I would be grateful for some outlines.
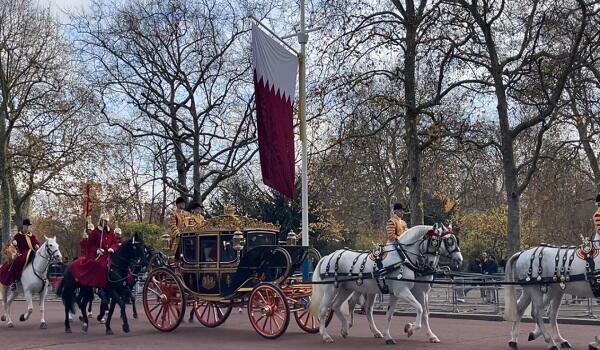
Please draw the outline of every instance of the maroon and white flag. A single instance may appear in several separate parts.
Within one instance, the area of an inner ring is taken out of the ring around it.
[[[258,141],[262,175],[264,184],[278,191],[293,200],[295,174],[295,162],[293,120],[293,105],[298,67],[298,58],[269,36],[255,25],[252,26],[252,43],[255,95],[257,114]]]

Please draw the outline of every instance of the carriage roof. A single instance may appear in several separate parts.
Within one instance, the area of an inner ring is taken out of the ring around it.
[[[181,234],[195,234],[199,235],[206,234],[212,234],[220,232],[225,232],[240,231],[244,232],[251,231],[258,231],[267,232],[275,234],[279,232],[279,226],[261,221],[250,217],[237,215],[234,208],[230,206],[226,206],[222,215],[206,219],[199,215],[195,215],[183,216],[180,228]]]

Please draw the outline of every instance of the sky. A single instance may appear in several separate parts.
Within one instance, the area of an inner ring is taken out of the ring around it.
[[[90,0],[39,0],[39,4],[43,6],[50,5],[51,9],[57,13],[60,16],[63,11],[75,9],[79,9],[85,6]]]

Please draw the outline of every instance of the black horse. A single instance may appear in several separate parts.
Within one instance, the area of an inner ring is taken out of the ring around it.
[[[138,316],[136,305],[136,297],[135,288],[140,276],[156,268],[165,267],[167,263],[167,258],[165,254],[152,248],[151,246],[145,245],[144,248],[146,263],[141,263],[131,267],[128,278],[124,281],[127,288],[127,293],[121,297],[126,304],[131,304],[132,306],[133,318],[137,320]],[[98,291],[98,295],[101,301],[99,314],[97,316],[97,321],[102,323],[106,313],[108,311],[111,298],[102,291]]]
[[[103,291],[103,295],[110,299],[110,304],[108,316],[105,325],[107,334],[114,334],[110,326],[112,317],[116,304],[120,306],[123,323],[122,329],[127,334],[130,330],[125,310],[125,302],[123,296],[127,295],[129,291],[124,282],[128,277],[130,269],[140,263],[146,264],[144,244],[142,240],[135,234],[132,238],[125,242],[115,253],[110,255],[110,263],[107,274],[107,286]],[[69,313],[74,313],[75,303],[81,311],[83,325],[82,330],[87,333],[89,322],[86,307],[93,300],[94,294],[93,288],[81,285],[76,281],[71,273],[67,270],[60,285],[57,290],[57,295],[61,297],[65,308],[65,332],[71,333],[69,317]]]

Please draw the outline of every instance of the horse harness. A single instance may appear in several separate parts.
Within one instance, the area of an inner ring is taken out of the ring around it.
[[[374,279],[382,294],[389,294],[389,288],[386,283],[386,277],[387,273],[399,269],[399,273],[396,279],[401,279],[404,266],[408,267],[419,277],[432,275],[436,272],[430,265],[419,262],[415,263],[411,259],[401,243],[395,242],[392,250],[384,250],[383,248],[389,245],[380,245],[373,251],[345,249],[335,256],[333,254],[328,261],[325,273],[321,274],[321,278],[334,277],[333,285],[337,289],[340,282],[355,281],[359,286],[363,284],[364,279]],[[427,245],[426,252],[416,257],[418,260],[426,258],[423,255],[433,255],[438,256],[442,237],[430,237],[418,240],[405,246],[423,243],[426,239]],[[359,253],[354,259],[352,264],[348,272],[339,272],[339,262],[342,256],[345,252],[352,252]],[[396,251],[400,257],[400,261],[387,266],[383,266],[383,260],[387,253]],[[365,273],[365,267],[370,255],[375,263],[372,271]],[[359,261],[361,261],[358,274],[352,272]],[[331,262],[335,259],[333,272],[331,270]],[[458,245],[449,255],[459,250]],[[349,277],[341,280],[340,277]]]
[[[536,281],[540,283],[542,292],[546,294],[549,283],[558,283],[561,289],[565,289],[568,282],[584,281],[588,282],[593,293],[596,298],[600,298],[600,269],[595,269],[594,257],[595,253],[592,242],[588,242],[579,247],[575,246],[555,246],[546,244],[542,244],[538,247],[536,247],[531,257],[528,272],[526,278],[518,281],[521,282],[527,282]],[[554,272],[552,277],[543,277],[542,261],[545,248],[556,248],[557,250],[554,260]],[[585,273],[575,275],[571,275],[572,264],[579,248],[581,249],[586,265]],[[534,278],[533,270],[533,266],[536,259],[536,253],[538,262],[537,274]],[[560,258],[561,250],[564,251],[564,255]]]

